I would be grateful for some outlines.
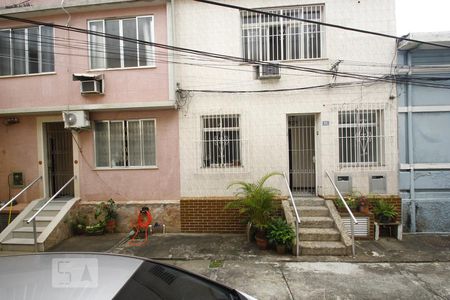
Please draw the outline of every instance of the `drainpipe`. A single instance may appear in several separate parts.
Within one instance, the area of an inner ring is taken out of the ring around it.
[[[412,103],[412,83],[407,83],[407,110],[407,114],[408,142],[408,159],[410,166],[410,216],[411,224],[410,228],[411,232],[416,232],[416,203],[415,188],[415,184],[414,177],[415,179],[414,160],[414,149],[413,136]],[[410,51],[407,51],[407,63],[409,67],[408,75],[409,79],[412,75],[412,62],[411,55]]]
[[[170,22],[168,22],[168,27],[169,31],[168,38],[168,44],[174,46],[176,46],[175,25],[175,0],[169,0],[166,2],[170,3]],[[169,99],[172,99],[177,106],[177,104],[175,92],[176,86],[176,83],[175,68],[174,63],[168,63],[169,83]],[[170,56],[170,50],[168,50],[168,56],[170,62]],[[174,59],[173,54],[173,50],[172,53],[172,60]]]

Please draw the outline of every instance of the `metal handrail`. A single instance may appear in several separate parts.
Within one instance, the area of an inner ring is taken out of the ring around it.
[[[11,199],[5,204],[0,208],[0,212],[1,211],[5,208],[16,199],[39,180],[42,179],[42,176],[40,176],[34,180],[27,186],[23,189],[15,196]]]
[[[355,255],[355,248],[354,229],[354,224],[358,224],[358,222],[354,216],[341,193],[328,172],[329,171],[325,171],[325,172],[333,186],[336,191],[337,192],[340,199],[344,205],[344,206],[348,212],[351,218],[351,226],[352,246],[352,250],[353,258]]]
[[[297,210],[293,195],[288,182],[285,172],[283,172],[283,174],[285,181],[289,194],[290,199],[294,209],[296,221],[296,256],[300,255],[299,254],[299,225],[301,222],[301,220]]]
[[[34,240],[35,250],[37,253],[38,249],[37,240],[36,223],[35,219],[40,212],[44,209],[45,209],[48,204],[52,201],[76,178],[76,176],[73,176],[70,180],[66,182],[63,187],[62,187],[45,203],[33,216],[29,218],[26,222],[28,224],[31,222],[33,222],[33,230]]]

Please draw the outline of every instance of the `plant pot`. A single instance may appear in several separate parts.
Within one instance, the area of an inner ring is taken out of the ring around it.
[[[268,246],[268,240],[265,238],[259,237],[257,234],[255,237],[256,243],[259,249],[262,250],[266,250]]]
[[[360,206],[359,208],[359,212],[363,213],[364,214],[369,214],[369,206],[367,205],[363,205],[365,206]]]
[[[276,250],[277,254],[278,254],[282,255],[286,253],[286,245],[281,245],[277,244],[276,246]]]
[[[117,223],[115,219],[110,219],[112,220],[108,220],[106,223],[105,229],[107,233],[114,233],[116,228]]]
[[[388,223],[392,222],[392,218],[390,217],[385,216],[381,215],[380,217],[379,215],[379,222],[382,223]]]

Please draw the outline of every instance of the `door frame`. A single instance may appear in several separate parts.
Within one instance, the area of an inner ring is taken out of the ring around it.
[[[49,198],[49,181],[48,166],[47,145],[46,138],[45,123],[63,122],[62,115],[58,116],[54,115],[53,116],[37,117],[37,129],[38,157],[39,175],[42,176],[43,188],[43,194],[45,198]],[[73,158],[73,172],[76,177],[74,181],[74,197],[80,197],[79,174],[79,153],[77,148],[78,136],[78,132],[72,132],[73,134],[72,152]]]
[[[320,135],[319,134],[319,130],[320,126],[318,126],[320,120],[321,114],[316,112],[309,112],[307,113],[290,113],[286,114],[286,145],[287,169],[286,173],[288,178],[287,179],[290,190],[291,188],[290,175],[289,170],[290,172],[290,159],[289,150],[290,152],[289,143],[289,117],[296,116],[313,116],[314,118],[314,150],[314,172],[315,182],[314,193],[311,193],[311,195],[318,196],[319,194],[319,189],[320,185],[319,181],[320,177],[318,173],[318,166],[319,162],[318,157],[319,149],[318,145]]]

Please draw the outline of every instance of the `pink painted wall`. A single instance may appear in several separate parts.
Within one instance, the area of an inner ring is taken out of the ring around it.
[[[121,120],[151,118],[156,118],[156,155],[157,169],[127,169],[95,170],[93,130],[79,132],[80,144],[83,155],[79,156],[80,172],[81,200],[86,201],[97,201],[112,198],[117,201],[175,200],[180,198],[179,154],[178,111],[154,110],[152,111],[124,112],[105,112],[91,113],[90,118],[92,122],[96,120]]]
[[[36,118],[32,116],[19,116],[20,123],[6,126],[4,122],[6,118],[0,117],[0,200],[4,200],[8,199],[8,175],[13,171],[18,171],[24,173],[25,184],[29,184],[34,179],[39,176],[37,145],[37,139]],[[41,195],[42,187],[42,182],[36,184],[25,193],[24,196],[20,196],[18,202],[28,202],[37,198]],[[14,197],[21,189],[12,189],[10,194]]]
[[[105,96],[81,96],[80,91],[80,83],[72,80],[72,73],[86,73],[89,68],[87,42],[88,38],[85,34],[55,30],[55,38],[59,39],[55,48],[55,74],[0,78],[0,109],[90,104],[105,104],[162,101],[168,101],[168,67],[166,62],[157,59],[162,57],[157,54],[156,68],[151,68],[108,70],[94,73],[103,73],[105,77]],[[87,20],[142,15],[154,15],[154,22],[155,42],[165,44],[167,43],[167,22],[166,9],[165,5],[135,8],[72,14],[70,26],[87,29]],[[43,17],[35,20],[65,25],[68,17],[62,14],[54,16]],[[20,27],[22,24],[0,21],[0,28]],[[167,51],[156,49],[158,53],[164,55]]]

